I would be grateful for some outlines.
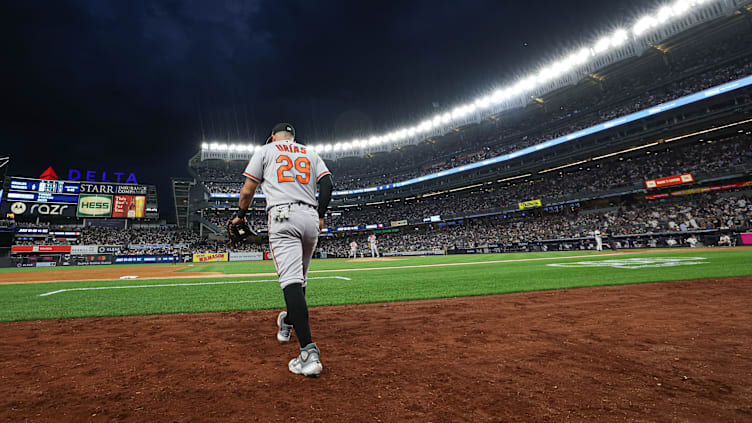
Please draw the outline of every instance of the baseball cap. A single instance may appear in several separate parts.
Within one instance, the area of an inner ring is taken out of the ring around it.
[[[278,132],[285,131],[291,133],[295,138],[295,132],[294,128],[291,124],[287,123],[277,123],[273,128],[271,132],[271,135],[267,138],[266,142],[267,144],[272,140],[272,136]]]
[[[277,123],[272,130],[272,135],[273,135],[278,132],[285,131],[290,133],[294,136],[295,136],[295,132],[294,128],[291,124],[287,123]]]

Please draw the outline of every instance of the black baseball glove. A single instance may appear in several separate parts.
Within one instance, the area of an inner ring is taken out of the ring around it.
[[[240,218],[240,222],[234,223],[233,224],[233,220],[238,217],[236,213],[228,220],[227,227],[228,231],[228,235],[230,239],[230,243],[235,244],[241,243],[247,238],[251,236],[256,236],[257,234],[250,226],[244,217]]]

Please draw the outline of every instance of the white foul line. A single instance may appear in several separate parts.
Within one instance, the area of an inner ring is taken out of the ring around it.
[[[39,296],[48,296],[60,293],[74,291],[100,290],[119,289],[147,288],[158,287],[196,286],[205,285],[238,284],[269,282],[277,282],[277,279],[271,279],[267,280],[232,281],[205,282],[189,283],[167,284],[134,285],[130,286],[118,286],[96,287],[73,288],[65,289],[39,294]],[[310,277],[307,279],[329,279],[352,280],[350,278],[339,276],[323,276],[321,277]]]

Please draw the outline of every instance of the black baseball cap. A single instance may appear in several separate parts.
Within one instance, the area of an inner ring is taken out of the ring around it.
[[[278,132],[285,131],[290,133],[294,136],[295,136],[295,132],[294,128],[291,124],[287,123],[277,123],[272,130],[271,134],[273,135],[277,133]]]

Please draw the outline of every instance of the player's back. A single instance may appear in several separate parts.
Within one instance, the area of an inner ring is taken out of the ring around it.
[[[243,175],[263,184],[262,188],[266,199],[266,206],[267,210],[276,205],[295,203],[304,203],[316,207],[318,203],[316,197],[318,179],[330,173],[322,159],[311,149],[303,145],[287,140],[269,143],[253,155]]]

